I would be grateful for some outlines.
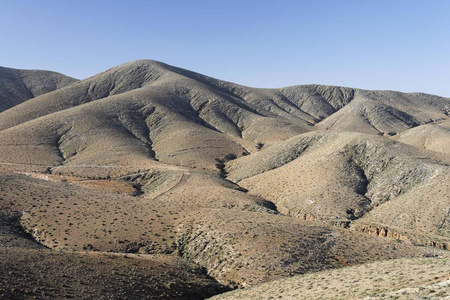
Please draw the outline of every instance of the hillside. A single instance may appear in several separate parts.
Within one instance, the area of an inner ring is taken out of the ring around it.
[[[416,232],[421,231],[417,239],[425,243],[439,241],[440,247],[450,248],[450,228],[447,221],[450,204],[448,182],[450,178],[448,162],[433,158],[420,150],[382,137],[352,132],[318,132],[297,136],[254,154],[231,162],[227,164],[228,178],[257,195],[274,203],[280,212],[303,219],[318,219],[330,223],[347,227],[355,220],[360,224],[369,220],[374,229],[398,227]],[[402,234],[414,239],[414,235]],[[366,230],[359,225],[358,230]]]
[[[450,246],[450,165],[449,99],[438,96],[318,85],[304,85],[274,89],[258,89],[227,82],[155,61],[140,60],[115,67],[81,81],[55,75],[32,80],[18,71],[11,71],[29,97],[7,97],[16,104],[0,113],[0,265],[11,274],[1,279],[8,284],[0,292],[7,296],[38,296],[42,292],[51,297],[98,297],[105,291],[104,297],[118,293],[118,297],[153,298],[163,294],[169,298],[204,298],[232,289],[256,286],[296,275],[315,276],[315,272],[361,264],[360,268],[374,262],[392,269],[392,273],[406,271],[385,260],[414,258],[411,263],[421,262],[423,256],[445,256]],[[67,290],[50,288],[60,274],[58,267],[65,260],[70,274],[65,283]],[[40,267],[49,273],[34,286]],[[91,269],[89,274],[76,268],[75,261]],[[20,268],[10,263],[11,257],[20,262]],[[131,264],[136,271],[127,277]],[[363,271],[361,281],[369,280]]]
[[[0,263],[2,267],[0,293],[0,297],[7,299],[43,299],[53,298],[64,299],[70,298],[109,299],[161,299],[201,299],[230,290],[211,279],[199,266],[172,256],[142,256],[134,254],[121,255],[117,254],[84,252],[70,253],[51,251],[38,251],[33,249],[13,248],[0,248]]]

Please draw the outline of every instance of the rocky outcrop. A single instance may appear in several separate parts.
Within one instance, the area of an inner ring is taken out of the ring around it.
[[[421,246],[428,246],[433,247],[444,250],[450,250],[450,243],[445,241],[434,239],[430,237],[422,236],[415,236],[406,232],[401,233],[387,226],[378,225],[360,224],[351,225],[351,229],[359,232],[364,233],[375,236],[381,237],[385,237],[404,241],[408,241],[416,245]]]
[[[450,243],[442,242],[432,241],[428,241],[424,244],[428,246],[434,247],[445,250],[450,250]]]
[[[352,229],[362,233],[364,233],[375,236],[382,237],[386,237],[398,240],[409,241],[409,239],[405,236],[385,226],[365,225],[357,225],[359,226],[352,227]]]

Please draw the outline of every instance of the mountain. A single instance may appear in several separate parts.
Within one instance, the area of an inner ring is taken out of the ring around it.
[[[33,282],[35,269],[43,267],[53,273],[60,260],[71,259],[93,266],[94,274],[112,274],[94,283],[106,290],[111,286],[108,282],[124,282],[120,275],[130,264],[138,269],[126,285],[116,285],[119,291],[134,291],[149,298],[163,291],[169,297],[207,297],[235,288],[244,288],[296,275],[392,259],[447,256],[450,245],[450,190],[449,125],[450,99],[421,93],[409,94],[391,91],[375,91],[319,85],[304,85],[274,89],[258,89],[227,82],[152,60],[140,60],[118,66],[84,80],[68,82],[39,95],[33,93],[25,102],[0,112],[0,243],[7,248],[0,255],[1,266],[14,274],[7,288],[0,291],[9,296],[14,281]],[[66,284],[76,289],[83,274],[72,270]],[[173,284],[147,283],[158,274]],[[7,257],[19,258],[23,267],[14,270]],[[57,290],[50,295],[57,297],[82,296]],[[120,258],[119,268],[111,265],[107,253]],[[27,259],[40,259],[47,263],[26,266]],[[162,264],[168,267],[145,272],[141,269]],[[19,294],[37,295],[21,284]],[[85,297],[98,295],[89,285]],[[50,285],[56,277],[49,277],[45,284]],[[191,285],[197,292],[189,295]]]
[[[152,61],[138,61],[122,65],[64,88],[35,98],[22,105],[8,110],[0,114],[0,122],[3,163],[30,163],[52,167],[61,166],[61,171],[72,172],[81,166],[102,165],[115,165],[111,173],[118,174],[130,169],[130,165],[153,166],[156,161],[168,164],[211,170],[215,169],[216,159],[222,159],[228,154],[238,157],[254,152],[260,147],[267,146],[297,135],[320,128],[355,103],[365,103],[370,107],[375,100],[369,99],[369,92],[337,87],[315,86],[302,86],[273,90],[248,88],[214,79],[195,73]],[[378,92],[373,98],[391,99],[375,106],[391,107],[392,109],[375,110],[379,121],[388,125],[367,132],[379,134],[383,129],[385,134],[405,130],[411,126],[428,122],[432,119],[447,118],[448,99],[430,96],[434,101],[422,101],[428,96],[403,94],[388,92]],[[353,129],[345,127],[351,131],[362,131],[365,126],[373,129],[370,119],[365,118],[359,123],[357,115],[351,117],[355,122]],[[40,148],[39,158],[30,158],[28,149],[22,154],[25,145],[27,149]],[[124,155],[128,157],[126,166],[120,163]],[[401,115],[391,112],[407,107]],[[108,156],[97,154],[108,151]],[[396,102],[397,97],[404,102]],[[183,138],[184,144],[178,142]],[[334,125],[338,129],[343,127]]]
[[[77,81],[76,79],[54,72],[37,70],[23,70],[0,67],[0,112],[6,110],[30,99],[61,88]]]
[[[438,121],[447,120],[450,112],[449,99],[421,93],[412,93],[408,94],[391,91],[361,91],[353,101],[337,112],[319,124],[320,129],[331,129],[345,131],[351,131],[392,136],[404,131],[410,128]]]

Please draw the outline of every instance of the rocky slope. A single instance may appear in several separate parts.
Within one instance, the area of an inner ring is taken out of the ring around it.
[[[280,212],[303,219],[314,219],[347,227],[355,220],[360,224],[365,222],[382,226],[394,227],[422,233],[415,239],[413,232],[408,236],[425,244],[432,240],[440,241],[442,247],[449,247],[450,231],[447,223],[450,191],[448,184],[450,171],[447,162],[427,157],[428,153],[382,137],[356,133],[324,131],[300,135],[263,150],[258,153],[229,162],[226,168],[229,179],[248,189],[250,193],[272,201]]]
[[[168,195],[151,195],[131,196],[124,194],[109,193],[102,190],[84,188],[65,182],[55,182],[14,174],[2,174],[0,185],[0,198],[9,200],[2,202],[0,208],[6,216],[20,214],[19,223],[20,229],[42,246],[63,251],[104,251],[120,253],[167,254],[177,255],[204,266],[210,275],[223,284],[235,287],[252,285],[295,274],[358,263],[390,258],[423,256],[429,250],[418,248],[407,242],[398,243],[394,240],[378,238],[322,224],[295,219],[278,214],[263,201],[244,192],[234,190],[232,185],[216,192],[212,190],[208,200],[204,201],[201,194],[190,194],[188,190],[196,188],[187,181],[174,189],[168,186],[159,187],[160,183],[152,182],[143,189],[166,190]],[[180,188],[179,194],[186,193],[180,202],[169,199]],[[225,199],[226,192],[232,193]]]

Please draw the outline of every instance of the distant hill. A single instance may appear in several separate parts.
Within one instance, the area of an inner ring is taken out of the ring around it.
[[[55,72],[38,70],[23,70],[0,67],[0,112],[6,110],[32,98],[58,89],[78,81],[75,79]]]

